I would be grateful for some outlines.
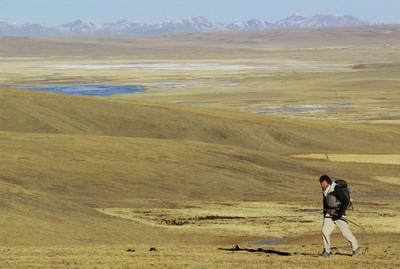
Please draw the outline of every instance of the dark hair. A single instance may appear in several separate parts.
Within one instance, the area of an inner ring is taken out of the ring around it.
[[[330,184],[332,184],[332,182],[331,178],[327,175],[323,175],[319,178],[319,182],[321,183],[325,181],[326,182]]]

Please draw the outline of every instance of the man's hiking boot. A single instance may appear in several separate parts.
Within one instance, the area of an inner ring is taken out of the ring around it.
[[[330,253],[325,251],[319,255],[321,258],[326,258],[330,257]]]
[[[357,250],[352,250],[352,252],[351,256],[359,256],[363,254],[364,254],[363,249],[359,248],[355,249]]]

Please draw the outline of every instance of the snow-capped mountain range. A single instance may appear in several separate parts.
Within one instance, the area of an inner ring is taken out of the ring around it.
[[[214,23],[202,16],[189,19],[176,20],[157,23],[141,23],[127,20],[123,20],[111,23],[98,24],[79,20],[56,26],[52,26],[43,24],[25,23],[16,23],[0,22],[0,36],[40,36],[63,35],[149,35],[169,33],[192,32],[209,32],[228,31],[232,32],[295,28],[320,28],[343,27],[353,27],[357,26],[368,25],[368,22],[349,15],[340,16],[334,15],[317,15],[310,17],[304,16],[300,14],[294,14],[286,18],[275,22],[253,19],[242,22],[228,23]]]

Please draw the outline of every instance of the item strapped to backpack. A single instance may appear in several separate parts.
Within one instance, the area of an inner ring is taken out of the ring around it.
[[[348,184],[346,180],[340,179],[334,179],[335,182],[337,186],[338,186],[342,189],[349,201],[349,203],[347,207],[347,209],[353,209],[353,202],[351,198],[350,193],[351,191],[349,187],[348,189]]]

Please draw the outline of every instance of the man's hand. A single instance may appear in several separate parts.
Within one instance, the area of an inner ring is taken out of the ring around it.
[[[336,221],[340,219],[341,219],[342,216],[340,216],[336,214],[335,214],[333,215],[332,215],[331,219],[333,220],[331,221]]]

